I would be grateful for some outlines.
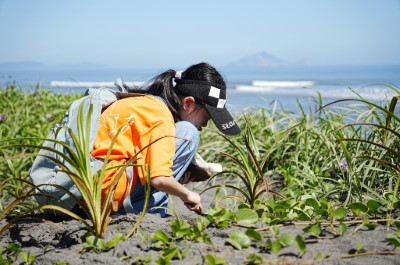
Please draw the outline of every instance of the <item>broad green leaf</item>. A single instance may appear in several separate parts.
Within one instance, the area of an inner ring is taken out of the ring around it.
[[[306,253],[307,247],[305,242],[302,236],[300,235],[298,235],[295,237],[295,241],[294,241],[300,254],[300,256],[302,256]]]
[[[339,220],[343,220],[346,216],[347,213],[345,209],[346,208],[340,207],[336,209],[333,213],[333,217],[338,219]]]
[[[30,263],[34,263],[36,260],[36,256],[34,256],[27,252],[21,252],[21,255],[24,262],[30,264]]]
[[[365,216],[363,220],[363,225],[366,227],[370,230],[374,230],[378,225],[375,223],[371,223],[367,216]]]
[[[176,237],[190,235],[191,231],[191,229],[189,225],[183,220],[179,219],[174,219],[170,224],[172,232]]]
[[[245,234],[252,239],[256,240],[257,241],[261,241],[263,237],[263,235],[259,232],[253,229],[249,229],[247,230],[246,230]]]
[[[303,231],[307,233],[309,232],[309,233],[313,234],[313,235],[318,237],[321,233],[321,224],[318,222],[315,223],[310,225],[304,228]]]
[[[271,226],[270,230],[272,234],[274,237],[278,237],[280,233],[280,231],[278,227],[279,226],[274,226],[276,225],[272,226]]]
[[[95,243],[96,237],[92,235],[91,236],[87,236],[86,239],[86,244],[84,244],[84,247],[95,247]]]
[[[162,243],[163,245],[167,245],[171,240],[166,233],[161,230],[158,230],[152,234],[151,238],[152,242],[156,242],[158,241]]]
[[[316,210],[320,208],[320,205],[318,201],[314,198],[308,198],[305,203],[305,204],[314,208],[314,210]]]
[[[159,265],[172,265],[172,262],[168,259],[164,257],[160,257],[162,256],[158,257],[155,261],[156,264]]]
[[[240,249],[249,247],[251,243],[251,241],[249,237],[243,232],[235,230],[236,231],[232,231],[229,235],[229,237],[226,241],[232,245],[236,248],[240,250]]]
[[[152,255],[150,254],[144,257],[135,257],[133,261],[134,261],[133,264],[139,264],[143,265],[148,264],[150,263],[152,259]]]
[[[22,247],[19,245],[15,243],[10,243],[7,247],[7,249],[11,252],[18,253],[22,251]]]
[[[240,209],[236,214],[236,220],[237,224],[242,226],[249,227],[253,227],[256,222],[258,222],[258,215],[254,210],[243,208],[244,209]]]
[[[346,224],[342,223],[339,225],[340,232],[342,235],[347,232],[348,228]]]
[[[299,210],[297,213],[298,215],[298,220],[303,221],[311,221],[312,219],[308,213],[304,211]],[[289,218],[289,215],[288,216]]]
[[[212,255],[209,254],[205,256],[205,258],[208,263],[208,265],[221,265],[226,264],[226,260],[224,258],[216,257]]]
[[[278,241],[280,240],[274,240],[268,239],[267,241],[267,245],[268,247],[271,251],[271,253],[275,254],[280,252],[282,248],[282,246],[280,242]]]
[[[390,244],[395,246],[396,247],[400,247],[400,239],[397,235],[393,234],[389,234],[388,236],[387,234],[387,239]]]
[[[370,213],[372,214],[376,214],[377,213],[377,209],[381,206],[381,202],[380,204],[378,201],[371,199],[369,201],[368,199],[367,206],[368,208]]]
[[[178,254],[179,250],[177,248],[173,247],[172,248],[168,248],[164,249],[162,254],[166,259],[171,260],[175,258],[175,257],[179,255]]]
[[[286,233],[282,233],[279,238],[279,241],[283,247],[285,247],[289,246],[293,243],[294,239],[293,238],[290,234]]]
[[[394,224],[397,229],[400,230],[400,221],[396,221],[398,220],[394,221]]]
[[[97,247],[96,245],[97,249],[98,249],[102,251],[106,251],[110,248],[107,247],[107,243],[103,240],[102,239],[98,239],[97,243]]]
[[[365,204],[361,203],[353,203],[349,205],[349,207],[354,213],[355,214],[358,216],[359,216],[364,213],[367,213],[368,212],[368,208]]]
[[[197,227],[198,231],[201,232],[210,224],[210,220],[205,217],[202,216],[198,218],[195,224],[195,227]]]
[[[106,243],[106,247],[109,249],[113,248],[114,247],[118,244],[119,241],[124,240],[126,239],[124,238],[123,234],[119,233],[117,234],[116,234],[114,238]]]
[[[238,205],[238,209],[249,209],[252,207],[248,204],[246,203],[242,203]],[[254,204],[254,206],[255,208],[259,206],[260,205],[260,201],[258,199]]]

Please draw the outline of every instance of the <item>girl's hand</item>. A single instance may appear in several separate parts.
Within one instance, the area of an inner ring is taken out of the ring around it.
[[[203,209],[202,209],[200,196],[196,192],[190,191],[186,197],[187,198],[182,198],[182,202],[183,201],[185,206],[190,210],[195,212],[200,215],[203,214]]]

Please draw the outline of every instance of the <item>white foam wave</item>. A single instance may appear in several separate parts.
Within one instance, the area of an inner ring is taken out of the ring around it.
[[[283,87],[279,86],[285,82],[281,82],[278,86],[271,86],[251,85],[236,85],[235,87],[237,91],[242,92],[264,93],[270,95],[281,95],[291,97],[314,97],[318,96],[318,92],[323,98],[336,98],[334,99],[352,98],[357,97],[356,92],[365,99],[374,100],[382,100],[386,98],[390,98],[399,94],[389,88],[383,87],[366,87],[355,89],[336,87],[322,88],[324,87],[296,87],[292,83],[293,87],[287,86]]]
[[[255,80],[251,82],[253,86],[272,87],[280,87],[284,88],[299,87],[311,87],[316,85],[316,82],[314,81],[267,81]]]

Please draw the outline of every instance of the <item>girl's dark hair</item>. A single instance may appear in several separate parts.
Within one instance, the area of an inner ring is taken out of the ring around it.
[[[130,88],[128,92],[136,92],[141,93],[148,94],[161,97],[165,101],[175,120],[180,120],[178,115],[181,102],[178,94],[174,91],[173,86],[173,78],[175,78],[176,70],[169,69],[153,78],[145,88]],[[205,81],[218,84],[225,86],[225,82],[224,79],[218,71],[214,67],[207,63],[202,62],[202,63],[192,65],[183,72],[180,78],[183,80],[196,80]]]

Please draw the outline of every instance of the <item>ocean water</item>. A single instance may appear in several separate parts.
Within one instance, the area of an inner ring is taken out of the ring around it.
[[[262,108],[270,108],[275,101],[279,107],[291,112],[299,112],[298,101],[308,112],[316,109],[315,101],[320,93],[325,104],[338,99],[351,98],[356,97],[356,93],[369,100],[378,102],[399,94],[386,85],[400,88],[400,65],[393,66],[312,66],[271,68],[259,70],[227,69],[221,68],[220,72],[224,75],[228,85],[228,108],[233,111],[239,111]],[[33,91],[38,83],[42,88],[49,89],[56,93],[83,93],[88,87],[107,86],[112,86],[117,77],[128,83],[136,82],[141,83],[146,81],[166,69],[58,69],[53,69],[21,70],[23,69],[0,70],[0,87],[5,87],[12,82],[24,91]]]

